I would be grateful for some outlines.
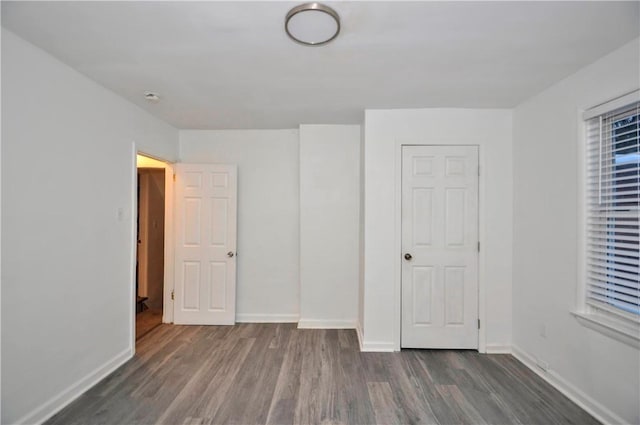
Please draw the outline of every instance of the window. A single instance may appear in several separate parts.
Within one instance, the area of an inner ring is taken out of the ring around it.
[[[639,92],[629,95],[585,112],[586,128],[586,185],[585,190],[586,206],[585,301],[590,311],[626,322],[640,322],[640,111]]]

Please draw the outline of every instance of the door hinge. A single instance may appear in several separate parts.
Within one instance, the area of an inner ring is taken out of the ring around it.
[[[480,319],[478,319],[477,322],[478,329],[480,329],[481,325],[480,323]]]
[[[480,171],[480,166],[478,166],[478,175],[479,177],[481,172]]]
[[[176,179],[176,175],[174,172],[173,176],[173,180],[175,183]]]
[[[174,294],[174,290],[172,290],[171,293],[171,300],[174,300],[175,298]]]
[[[480,241],[478,241],[477,247],[477,251],[480,252]]]

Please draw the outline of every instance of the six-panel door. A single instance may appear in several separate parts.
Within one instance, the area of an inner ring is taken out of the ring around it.
[[[401,346],[408,348],[478,348],[478,148],[474,146],[404,146],[402,165],[402,319]]]
[[[181,324],[221,325],[235,323],[236,267],[236,219],[237,197],[237,168],[232,165],[206,164],[189,164],[179,163],[176,167],[176,249],[174,323]]]

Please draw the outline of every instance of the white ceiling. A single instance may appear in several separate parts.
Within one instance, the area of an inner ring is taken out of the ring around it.
[[[291,128],[303,123],[331,124],[361,123],[364,108],[468,107],[473,108],[512,107],[640,34],[640,2],[330,2],[342,18],[342,31],[337,40],[323,47],[304,47],[289,40],[283,29],[284,15],[299,2],[2,2],[2,25],[98,82],[178,128],[207,129],[252,128]],[[142,94],[148,90],[160,92],[162,100],[154,105],[145,101]]]

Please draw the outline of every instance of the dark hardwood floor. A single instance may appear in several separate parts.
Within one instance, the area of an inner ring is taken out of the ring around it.
[[[399,353],[359,353],[356,333],[351,330],[297,330],[294,324],[242,324],[234,326],[183,326],[161,325],[139,340],[135,357],[48,421],[47,424],[171,424],[180,425],[211,424],[543,424],[597,424],[592,417],[509,355],[482,355],[472,351],[404,350]]]

